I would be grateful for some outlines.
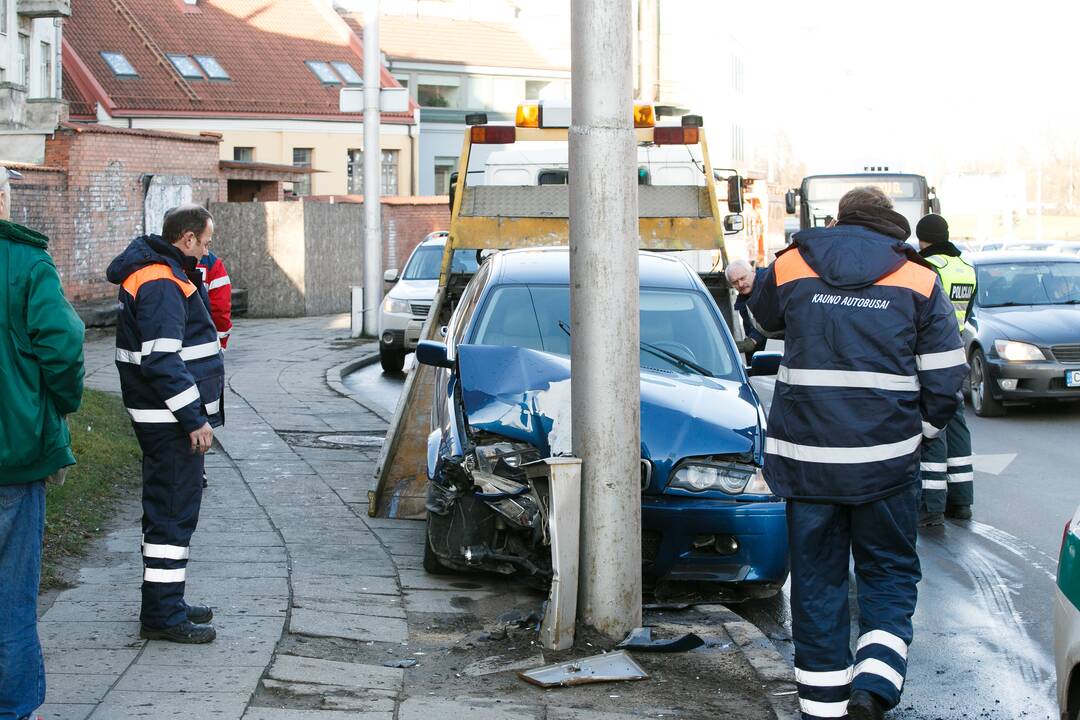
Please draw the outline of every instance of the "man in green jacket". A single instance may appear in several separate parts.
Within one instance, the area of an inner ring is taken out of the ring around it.
[[[36,627],[36,608],[43,538],[46,480],[61,483],[67,467],[75,464],[65,415],[77,411],[81,402],[84,375],[83,350],[84,326],[64,296],[59,276],[47,249],[48,240],[44,235],[10,221],[10,178],[20,175],[0,166],[0,392],[4,398],[0,403],[0,718],[27,719],[45,700],[44,662]]]

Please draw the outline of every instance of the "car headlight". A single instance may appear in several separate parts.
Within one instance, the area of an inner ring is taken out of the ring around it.
[[[389,295],[387,295],[384,300],[383,305],[383,311],[390,313],[410,313],[410,304],[407,300],[395,298]]]
[[[747,464],[718,462],[716,463],[687,463],[680,466],[673,475],[670,486],[697,492],[712,490],[719,490],[730,495],[749,494],[772,494],[764,479],[760,468]]]
[[[514,471],[528,463],[541,460],[539,451],[532,446],[524,443],[504,442],[497,442],[489,445],[480,445],[475,448],[475,456],[477,468],[482,471],[489,473],[514,475]]]
[[[1038,361],[1047,359],[1041,349],[1034,345],[1029,343],[999,339],[994,341],[994,346],[998,355],[1005,360],[1011,362]]]

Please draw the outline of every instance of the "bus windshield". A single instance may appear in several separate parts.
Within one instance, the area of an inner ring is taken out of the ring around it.
[[[927,201],[927,188],[925,178],[915,175],[864,175],[856,174],[847,176],[823,176],[805,178],[802,189],[804,201],[808,207],[808,227],[825,227],[836,215],[840,198],[849,191],[857,187],[872,186],[882,189],[892,200],[896,211],[905,216],[913,230],[919,219],[929,212]]]

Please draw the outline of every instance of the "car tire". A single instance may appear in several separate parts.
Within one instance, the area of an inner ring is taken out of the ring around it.
[[[424,569],[428,574],[437,575],[444,575],[451,574],[452,571],[443,565],[435,553],[428,535],[428,530],[425,524],[424,551],[422,564]]]
[[[969,375],[972,406],[977,416],[982,417],[1002,417],[1005,413],[1005,409],[1003,404],[993,396],[989,386],[988,367],[984,354],[981,349],[975,348],[971,354]]]
[[[406,352],[404,350],[383,348],[380,348],[379,356],[382,369],[384,373],[400,374],[403,370]]]

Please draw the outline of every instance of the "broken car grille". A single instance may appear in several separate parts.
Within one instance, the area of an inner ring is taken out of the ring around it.
[[[1052,346],[1051,350],[1055,358],[1060,362],[1080,362],[1080,344],[1069,344],[1065,345],[1060,345]]]

